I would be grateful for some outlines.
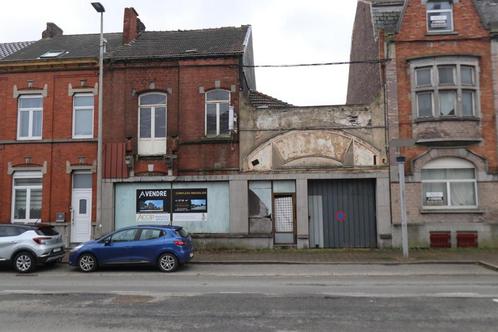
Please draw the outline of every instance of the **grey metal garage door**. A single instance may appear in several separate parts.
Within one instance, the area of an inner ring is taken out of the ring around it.
[[[375,180],[314,180],[309,182],[310,240],[310,246],[315,247],[344,248],[373,248],[377,246],[375,195]]]

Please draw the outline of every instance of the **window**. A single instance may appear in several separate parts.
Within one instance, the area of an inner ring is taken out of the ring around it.
[[[478,88],[477,75],[478,69],[477,60],[463,57],[443,57],[420,60],[416,60],[412,62],[412,66],[413,80],[412,78],[413,105],[417,118],[471,117],[478,117]]]
[[[73,189],[91,189],[92,187],[93,176],[89,173],[79,173],[79,172],[73,174]]]
[[[18,100],[18,139],[42,139],[42,126],[43,104],[43,99],[42,95],[21,95]]]
[[[50,50],[45,53],[41,55],[40,54],[40,58],[53,58],[57,57],[66,53],[66,51],[60,50]]]
[[[205,96],[205,126],[206,136],[212,136],[225,135],[229,134],[230,128],[230,92],[222,89],[216,89],[207,92]]]
[[[26,231],[24,228],[13,226],[5,225],[0,227],[0,237],[13,237],[18,236],[25,232]]]
[[[164,155],[166,151],[167,119],[167,95],[162,93],[147,93],[139,96],[139,126],[138,130],[139,134],[138,149],[140,155]]]
[[[164,236],[164,232],[158,229],[142,229],[141,232],[139,239],[140,240],[150,240],[157,239],[163,236]]]
[[[150,93],[140,96],[139,101],[139,116],[140,120],[139,137],[143,139],[166,138],[166,94]]]
[[[449,1],[435,0],[437,1],[429,1],[427,4],[427,32],[449,32],[453,31],[453,20],[452,3]]]
[[[112,236],[112,242],[123,242],[134,241],[137,231],[137,229],[127,229],[129,230],[124,230],[116,233],[113,235]]]
[[[91,94],[75,94],[73,98],[73,138],[93,138],[93,124],[94,102],[94,96]]]
[[[12,220],[15,222],[36,222],[40,221],[42,204],[42,176],[40,172],[15,172],[13,180],[13,200],[12,198],[13,206],[13,215]]]
[[[475,169],[472,163],[459,158],[442,158],[429,162],[422,170],[423,206],[426,208],[477,208],[477,185]]]

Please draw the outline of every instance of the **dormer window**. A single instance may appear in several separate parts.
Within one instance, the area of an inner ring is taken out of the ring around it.
[[[453,7],[451,1],[429,1],[427,4],[427,31],[432,33],[447,32],[453,32]]]

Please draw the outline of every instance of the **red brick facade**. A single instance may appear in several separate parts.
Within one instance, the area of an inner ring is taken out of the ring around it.
[[[462,0],[454,3],[453,9],[454,27],[454,33],[446,34],[428,35],[426,25],[426,8],[421,0],[407,1],[399,32],[395,37],[396,52],[399,126],[399,138],[413,138],[413,129],[411,85],[409,61],[415,59],[425,57],[450,56],[471,56],[479,59],[480,107],[480,120],[477,124],[480,128],[482,143],[467,147],[471,151],[485,158],[488,162],[489,171],[495,174],[498,170],[498,162],[496,146],[496,127],[494,107],[490,34],[481,24],[480,18],[471,0]],[[428,148],[406,148],[401,151],[409,160],[423,153]],[[454,124],[456,132],[458,124]]]
[[[230,58],[130,63],[116,63],[106,71],[104,89],[104,143],[126,143],[130,137],[132,150],[127,152],[134,160],[134,175],[167,175],[168,169],[167,158],[142,158],[137,155],[138,115],[138,99],[140,94],[155,91],[167,93],[167,155],[174,155],[173,175],[214,174],[226,173],[238,170],[238,137],[234,135],[223,138],[207,138],[205,134],[205,92],[217,88],[230,91],[230,103],[237,113],[239,102],[239,93],[240,87],[238,58]],[[149,164],[154,164],[154,172],[148,172]],[[113,174],[109,177],[117,177]]]
[[[97,148],[96,139],[85,139],[77,140],[72,138],[73,108],[73,98],[68,92],[69,84],[74,88],[80,88],[82,83],[89,88],[93,88],[97,80],[96,70],[84,70],[50,71],[49,67],[47,71],[32,71],[12,73],[0,73],[0,108],[2,112],[2,120],[0,124],[0,185],[3,189],[4,194],[0,196],[0,223],[7,223],[11,221],[13,176],[12,171],[22,168],[24,170],[38,170],[43,169],[42,186],[42,222],[54,222],[56,212],[64,212],[66,222],[70,221],[72,182],[71,172],[68,167],[74,166],[92,169],[96,159],[96,152]],[[25,141],[17,141],[18,111],[18,99],[14,95],[14,86],[19,90],[41,89],[45,87],[47,95],[43,99],[42,139]],[[94,138],[97,131],[97,98],[95,95],[94,124]],[[93,200],[93,216],[95,216],[95,194]],[[32,87],[28,88],[28,81],[32,81]],[[92,183],[95,188],[95,175]]]

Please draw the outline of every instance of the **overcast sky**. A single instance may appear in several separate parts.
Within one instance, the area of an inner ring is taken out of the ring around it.
[[[238,26],[251,23],[253,29],[254,55],[256,64],[287,64],[348,61],[351,35],[356,4],[356,0],[241,0],[100,0],[106,9],[104,28],[105,32],[122,32],[123,13],[124,7],[134,7],[148,30],[168,30],[210,28],[225,26]],[[94,33],[99,32],[99,17],[90,4],[91,0],[19,0],[15,1],[2,1],[0,15],[3,27],[0,42],[35,40],[40,38],[47,22],[53,22],[63,29],[65,34]],[[296,105],[328,105],[345,103],[346,97],[348,66],[337,66],[278,69],[256,69],[257,90]]]

